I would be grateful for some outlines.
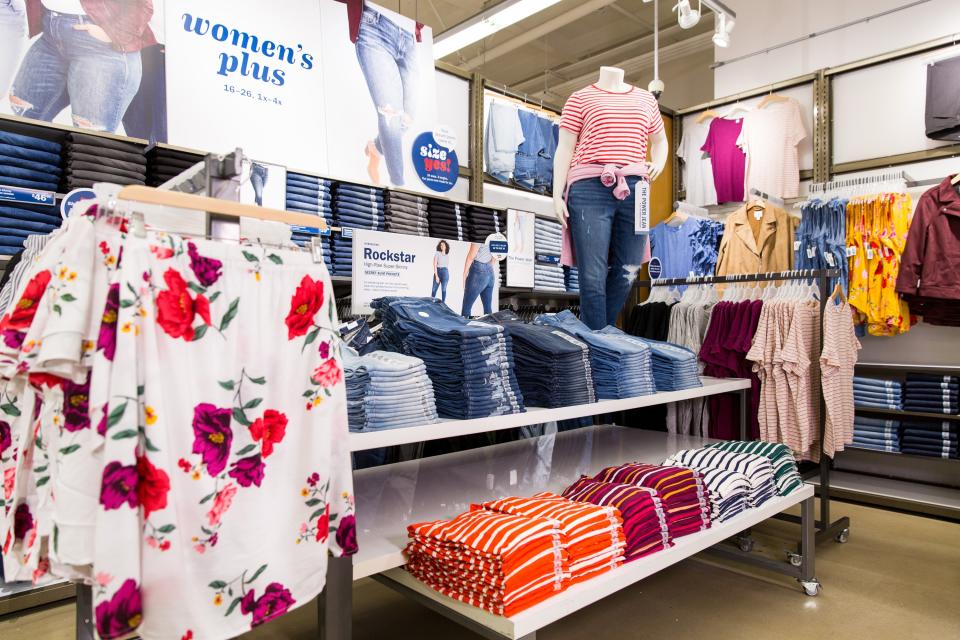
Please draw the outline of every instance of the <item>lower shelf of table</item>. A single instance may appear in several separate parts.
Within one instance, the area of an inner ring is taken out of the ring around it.
[[[847,499],[870,504],[960,520],[960,489],[858,473],[833,470],[830,477],[830,489],[832,498]],[[815,479],[812,484],[819,487],[819,479]]]
[[[392,581],[444,606],[464,618],[507,638],[521,638],[536,631],[672,565],[686,559],[813,496],[813,486],[805,485],[792,495],[772,499],[758,508],[749,510],[708,530],[681,538],[669,549],[630,563],[586,582],[574,586],[548,600],[509,618],[495,615],[439,594],[417,580],[403,569],[392,569],[383,575],[384,579]]]

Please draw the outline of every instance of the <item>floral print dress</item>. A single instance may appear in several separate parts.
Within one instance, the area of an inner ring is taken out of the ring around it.
[[[136,632],[145,638],[232,638],[313,599],[323,588],[328,554],[347,555],[357,551],[345,397],[334,302],[327,270],[307,253],[255,246],[238,246],[153,232],[142,238],[123,233],[123,222],[84,216],[71,219],[34,267],[11,313],[0,320],[0,374],[5,380],[0,405],[0,464],[4,479],[4,507],[0,528],[7,576],[34,580],[50,573],[93,585],[95,631],[104,639]]]

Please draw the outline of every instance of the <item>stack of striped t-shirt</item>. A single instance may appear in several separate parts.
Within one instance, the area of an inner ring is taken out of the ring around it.
[[[556,521],[545,518],[531,518],[482,510],[463,513],[452,520],[421,523],[408,526],[408,534],[411,539],[405,551],[407,558],[407,570],[418,579],[440,593],[498,615],[510,616],[541,602],[566,588],[569,583],[570,564],[567,552],[568,540]]]
[[[662,506],[655,490],[647,488],[628,485],[598,482],[584,476],[563,492],[563,497],[580,502],[588,502],[599,505],[617,507],[622,518],[626,542],[625,560],[630,561],[664,549],[670,546],[669,532]]]
[[[708,528],[710,524],[710,505],[699,471],[682,467],[670,467],[639,463],[606,468],[595,476],[594,481],[616,483],[645,487],[656,491],[664,510],[671,540]]]
[[[707,469],[740,474],[744,476],[748,484],[746,494],[746,507],[758,507],[776,495],[776,483],[772,465],[769,459],[760,455],[720,450],[713,448],[678,451],[663,464],[676,464],[693,468],[702,472],[707,486],[712,488],[707,478]]]
[[[787,495],[800,488],[803,484],[792,450],[786,444],[757,441],[727,441],[707,445],[708,448],[714,448],[726,451],[759,455],[769,459],[773,467],[775,478],[777,494],[781,496]]]
[[[541,493],[529,498],[511,497],[472,506],[474,510],[481,509],[501,513],[537,518],[546,518],[556,522],[567,541],[566,551],[568,555],[570,568],[570,584],[574,584],[614,568],[622,563],[626,546],[621,515],[615,508],[575,502],[551,493]]]

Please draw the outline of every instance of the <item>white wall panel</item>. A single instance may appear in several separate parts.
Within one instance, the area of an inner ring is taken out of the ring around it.
[[[457,144],[455,149],[460,166],[469,166],[469,122],[470,86],[468,80],[436,69],[437,117],[438,124],[449,126],[455,133],[457,137]]]

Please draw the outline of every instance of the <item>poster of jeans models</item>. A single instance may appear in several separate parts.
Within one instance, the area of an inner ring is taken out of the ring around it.
[[[534,288],[535,238],[535,223],[536,215],[532,212],[509,209],[507,213],[507,240],[510,251],[507,257],[506,274],[507,285],[513,287]]]
[[[265,207],[282,210],[286,209],[286,167],[279,165],[253,160],[244,160],[241,172],[240,202]]]
[[[385,296],[403,296],[432,297],[443,302],[456,312],[466,317],[475,317],[499,310],[499,264],[483,244],[355,229],[353,237],[353,269],[352,312],[358,316],[373,313],[369,303],[374,299]]]
[[[50,122],[156,141],[166,141],[165,50],[164,0],[110,0],[91,2],[83,0],[0,0],[0,112]]]

